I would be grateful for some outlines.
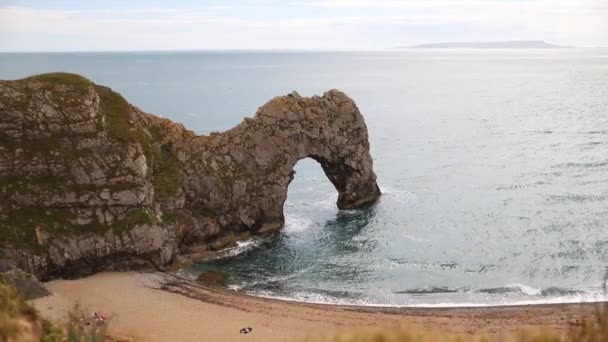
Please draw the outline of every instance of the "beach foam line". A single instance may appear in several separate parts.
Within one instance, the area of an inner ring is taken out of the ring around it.
[[[567,296],[547,298],[538,298],[526,300],[503,301],[494,303],[456,302],[425,303],[415,304],[391,304],[373,303],[362,300],[345,300],[329,297],[321,294],[313,293],[298,293],[294,296],[283,296],[274,294],[268,291],[246,291],[245,293],[253,296],[292,302],[327,305],[346,306],[378,307],[381,308],[458,308],[497,307],[537,305],[558,304],[572,304],[595,303],[603,303],[608,302],[608,294],[592,294],[572,296]]]

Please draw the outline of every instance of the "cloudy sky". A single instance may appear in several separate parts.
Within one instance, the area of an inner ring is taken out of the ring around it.
[[[582,46],[608,46],[608,0],[237,0],[233,1],[219,0],[110,0],[98,1],[76,0],[0,0],[0,51],[168,50],[249,49],[383,49],[397,46],[436,42],[465,41],[544,40],[552,43]]]

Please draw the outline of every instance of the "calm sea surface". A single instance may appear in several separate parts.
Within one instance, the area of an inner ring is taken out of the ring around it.
[[[367,121],[378,182],[384,194],[377,205],[363,210],[339,212],[335,205],[337,194],[314,160],[301,160],[285,206],[287,225],[278,235],[241,243],[229,257],[183,271],[190,276],[204,270],[218,270],[227,273],[229,287],[259,295],[318,302],[395,305],[484,305],[598,300],[604,298],[601,289],[605,268],[608,264],[608,49],[570,49],[566,50],[433,50],[382,52],[300,53],[224,52],[29,54],[0,54],[0,79],[14,79],[41,72],[66,71],[83,74],[96,82],[113,87],[141,109],[179,121],[201,134],[233,127],[270,98],[296,90],[303,95],[319,94],[334,87],[343,90],[356,100]]]

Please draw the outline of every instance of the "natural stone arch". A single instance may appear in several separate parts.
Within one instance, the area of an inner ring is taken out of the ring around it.
[[[196,138],[190,156],[186,189],[194,189],[186,195],[193,206],[218,213],[219,221],[207,220],[207,224],[219,231],[224,229],[264,231],[280,228],[284,224],[283,206],[287,198],[288,187],[294,176],[294,167],[299,160],[309,158],[316,160],[338,192],[337,206],[341,209],[354,209],[373,203],[380,195],[369,150],[368,134],[366,124],[354,101],[340,91],[332,90],[322,96],[302,97],[295,92],[287,96],[274,98],[259,109],[253,119],[248,118],[234,128],[225,132]]]
[[[238,239],[280,228],[284,222],[283,208],[296,161],[305,158],[316,159],[338,191],[338,207],[344,209],[357,208],[374,202],[380,196],[372,166],[366,125],[354,102],[344,94],[335,90],[309,98],[294,94],[275,98],[260,108],[254,117],[225,132],[199,136],[182,125],[141,111],[111,89],[74,74],[52,73],[11,81],[0,81],[0,252],[0,259],[46,279],[84,275],[117,266],[122,269],[148,266],[161,268],[175,260],[177,256],[221,248]]]

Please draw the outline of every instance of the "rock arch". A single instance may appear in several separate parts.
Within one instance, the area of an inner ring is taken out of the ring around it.
[[[225,132],[200,136],[169,120],[145,113],[127,102],[120,94],[78,75],[55,72],[13,81],[0,81],[0,263],[7,261],[44,279],[81,276],[118,265],[120,269],[138,268],[143,265],[161,268],[175,260],[177,255],[217,249],[250,235],[274,230],[284,226],[283,207],[297,161],[306,158],[317,160],[339,193],[337,205],[342,209],[358,208],[374,202],[380,196],[369,150],[368,134],[364,119],[353,101],[340,91],[332,90],[322,96],[302,97],[295,93],[273,99],[261,107],[254,116]]]
[[[368,133],[365,122],[354,101],[340,91],[330,90],[322,96],[302,97],[295,92],[289,95],[275,98],[259,108],[254,118],[245,119],[241,124],[226,132],[195,138],[190,156],[186,189],[195,189],[186,195],[194,207],[200,207],[219,213],[220,219],[217,223],[219,229],[231,226],[239,230],[267,231],[279,228],[284,224],[283,206],[287,197],[288,186],[294,177],[294,166],[301,159],[312,158],[320,164],[326,175],[338,192],[337,206],[341,209],[354,209],[373,203],[380,195],[369,150]]]

